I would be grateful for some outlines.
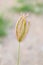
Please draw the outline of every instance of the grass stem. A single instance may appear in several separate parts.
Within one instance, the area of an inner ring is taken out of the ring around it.
[[[19,65],[20,59],[20,44],[19,42],[18,52],[18,56],[17,65]]]

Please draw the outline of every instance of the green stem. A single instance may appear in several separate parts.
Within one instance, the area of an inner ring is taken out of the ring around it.
[[[18,56],[17,65],[19,65],[20,59],[20,44],[19,42],[18,52]]]

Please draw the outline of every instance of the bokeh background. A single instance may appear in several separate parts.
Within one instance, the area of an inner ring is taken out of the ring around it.
[[[19,43],[17,39],[16,38],[15,30],[15,26],[17,22],[17,21],[21,15],[26,14],[30,15],[27,17],[27,21],[30,21],[30,28],[28,33],[25,39],[21,42],[20,47],[20,65],[43,65],[43,0],[0,0],[0,65],[17,65],[18,51],[18,47]]]

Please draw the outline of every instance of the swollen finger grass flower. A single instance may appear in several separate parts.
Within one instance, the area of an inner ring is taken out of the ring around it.
[[[25,36],[28,31],[30,24],[30,22],[27,23],[25,17],[23,15],[18,21],[16,25],[16,36],[19,42],[21,42]]]
[[[19,65],[20,52],[20,43],[25,37],[27,33],[30,26],[30,22],[28,22],[27,23],[26,18],[27,17],[24,16],[20,17],[21,18],[17,21],[16,28],[16,36],[19,42],[19,46],[18,53],[18,60],[17,65]]]

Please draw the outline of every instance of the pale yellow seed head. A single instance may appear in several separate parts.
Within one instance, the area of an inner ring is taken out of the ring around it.
[[[25,36],[28,31],[30,24],[30,23],[29,21],[27,26],[26,20],[24,16],[22,16],[18,21],[16,25],[16,35],[19,42],[21,42]]]

